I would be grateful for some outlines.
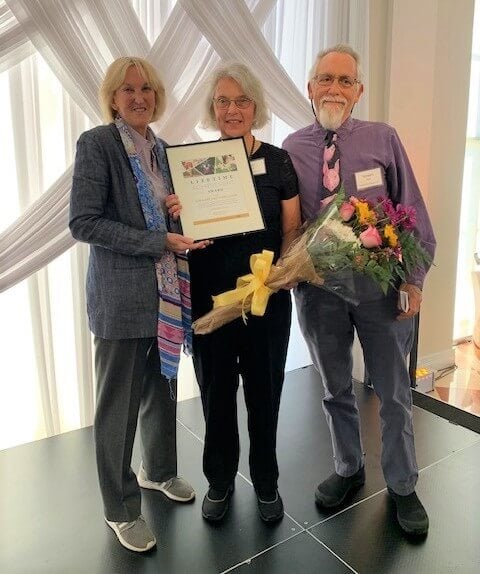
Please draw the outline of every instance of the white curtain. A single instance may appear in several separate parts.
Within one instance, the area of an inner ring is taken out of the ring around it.
[[[311,113],[305,96],[306,74],[317,51],[329,44],[344,41],[353,44],[363,57],[368,80],[368,0],[251,0],[170,1],[136,0],[116,0],[114,9],[108,0],[0,0],[0,70],[10,70],[11,103],[20,216],[0,233],[0,291],[5,291],[28,277],[29,299],[35,325],[32,335],[46,436],[64,430],[58,406],[59,384],[56,366],[59,354],[51,343],[52,321],[55,305],[51,304],[51,288],[45,266],[74,245],[67,224],[72,159],[75,141],[81,131],[100,122],[97,93],[105,68],[119,55],[132,54],[146,57],[160,70],[169,92],[167,111],[154,128],[169,142],[194,141],[201,138],[196,127],[200,114],[204,79],[219,60],[231,59],[245,61],[262,80],[275,118],[269,132],[277,144],[285,133],[311,122]],[[75,328],[72,336],[76,374],[74,385],[78,399],[81,425],[90,424],[93,411],[91,345],[85,318],[83,289],[87,252],[85,246],[76,245],[70,252],[71,276],[69,283],[74,299],[70,313]],[[57,142],[67,170],[47,186],[43,171],[48,150],[42,149],[42,136],[38,116],[41,104],[29,95],[38,93],[34,53],[38,54],[62,85],[65,92],[63,104],[64,140]],[[357,115],[366,117],[359,106]]]
[[[188,30],[195,27],[178,3],[159,38],[150,51],[148,41],[128,0],[117,0],[115,11],[108,12],[106,0],[84,0],[65,5],[54,0],[6,0],[36,47],[69,94],[94,123],[100,123],[100,113],[97,95],[102,76],[110,61],[123,54],[138,54],[149,57],[150,61],[161,70],[167,70],[166,83],[171,86],[177,85],[189,60],[202,39],[201,33]],[[36,204],[0,236],[0,252],[5,254],[0,263],[0,292],[38,270],[73,244],[67,225],[71,173],[66,173]],[[169,110],[157,127],[166,140],[183,141],[193,131],[198,120],[201,98],[198,93],[202,78],[207,74],[217,61],[211,52],[199,62],[200,76],[193,70],[187,82],[186,97],[175,107],[171,101]],[[187,42],[179,42],[180,31],[184,32],[187,28]],[[49,218],[49,224],[45,226],[44,216]],[[46,5],[52,7],[50,12],[46,11]],[[241,0],[234,3],[245,6]],[[196,91],[189,87],[194,84]],[[124,22],[131,22],[127,27]]]
[[[34,53],[35,50],[21,26],[13,15],[11,11],[4,2],[0,2],[0,73],[15,65]]]

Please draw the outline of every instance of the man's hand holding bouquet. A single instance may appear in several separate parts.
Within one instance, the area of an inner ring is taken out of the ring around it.
[[[213,297],[214,309],[193,323],[195,334],[206,334],[241,316],[247,321],[247,313],[262,316],[265,312],[269,297],[272,293],[296,283],[306,281],[335,292],[341,297],[355,303],[355,294],[353,284],[353,273],[362,273],[376,281],[384,292],[402,282],[415,268],[429,265],[431,257],[413,234],[412,229],[415,224],[415,209],[398,204],[394,206],[390,199],[379,197],[376,204],[354,197],[346,198],[343,190],[323,201],[320,211],[313,220],[304,224],[302,234],[292,242],[282,257],[273,265],[273,253],[265,250],[260,254],[252,254],[250,264],[252,273],[238,278],[236,288]]]

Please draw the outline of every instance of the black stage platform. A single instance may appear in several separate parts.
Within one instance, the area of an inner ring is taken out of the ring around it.
[[[393,519],[394,509],[386,493],[380,465],[379,423],[376,398],[371,390],[360,384],[356,388],[361,410],[367,461],[367,483],[348,505],[336,513],[323,513],[315,507],[313,493],[318,481],[333,471],[329,434],[321,407],[322,391],[320,382],[312,367],[287,374],[281,409],[278,439],[281,490],[287,515],[278,525],[265,526],[258,516],[254,492],[248,479],[246,418],[242,399],[240,412],[243,453],[230,513],[220,526],[212,526],[201,519],[201,502],[207,486],[201,470],[203,423],[199,398],[179,403],[178,416],[179,472],[192,482],[197,491],[197,501],[188,505],[174,504],[159,493],[143,491],[143,513],[158,538],[158,548],[146,555],[138,555],[122,548],[103,520],[95,466],[91,427],[0,452],[0,573],[5,574],[96,574],[121,573],[212,574],[221,572],[290,574],[343,573],[476,574],[480,571],[480,436],[415,406],[416,445],[421,474],[417,490],[429,513],[431,525],[428,537],[419,541],[406,539]],[[137,449],[134,461],[135,470],[139,462]]]

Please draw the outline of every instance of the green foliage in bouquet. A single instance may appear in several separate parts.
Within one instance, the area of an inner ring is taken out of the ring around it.
[[[390,199],[379,197],[376,204],[354,197],[346,199],[343,187],[319,213],[306,229],[308,250],[316,271],[322,276],[349,270],[366,275],[379,284],[385,294],[388,288],[406,280],[409,274],[417,268],[429,266],[431,258],[415,236],[412,230],[415,224],[415,209],[398,204],[394,206]]]

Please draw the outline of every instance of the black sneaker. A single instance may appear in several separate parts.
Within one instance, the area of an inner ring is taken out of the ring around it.
[[[401,528],[408,534],[419,536],[427,534],[429,526],[429,520],[426,511],[415,492],[405,496],[400,495],[388,488],[388,492],[396,505],[396,514],[398,522]]]
[[[316,490],[315,495],[316,504],[325,508],[333,508],[342,504],[345,500],[365,483],[365,470],[362,466],[355,474],[349,477],[343,477],[335,473],[331,474],[326,480],[319,484]]]
[[[214,522],[222,520],[229,508],[229,501],[234,489],[233,483],[225,490],[218,490],[210,487],[204,498],[202,506],[202,515],[204,519]]]
[[[272,523],[281,520],[284,515],[283,500],[276,489],[274,494],[270,496],[261,496],[257,494],[257,500],[260,517],[265,522]]]

